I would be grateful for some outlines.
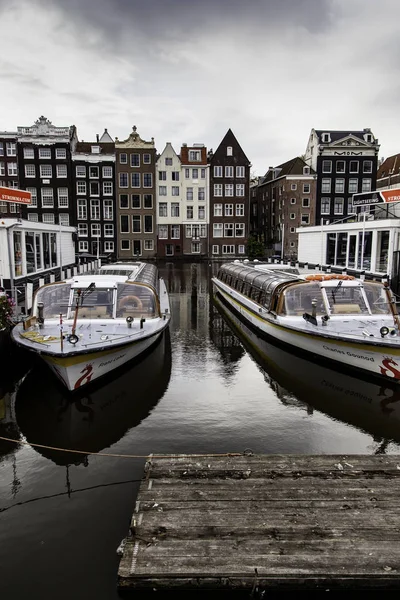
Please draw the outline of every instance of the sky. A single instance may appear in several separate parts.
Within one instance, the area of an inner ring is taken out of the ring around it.
[[[232,129],[252,165],[252,174],[263,175],[267,169],[304,153],[311,129],[371,129],[381,145],[380,158],[400,152],[399,90],[400,86],[400,0],[212,0],[0,0],[0,25],[2,48],[0,55],[0,131],[13,131],[18,126],[30,126],[43,114],[56,126],[76,125],[80,140],[92,141],[107,128],[113,138],[126,139],[135,124],[142,139],[154,138],[159,153],[169,141],[178,153],[182,143],[202,143],[215,151],[228,129]]]

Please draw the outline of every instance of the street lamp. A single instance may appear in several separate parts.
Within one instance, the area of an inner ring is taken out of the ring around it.
[[[7,240],[9,260],[10,280],[10,286],[11,296],[15,303],[15,310],[18,306],[18,300],[16,291],[14,285],[14,278],[15,260],[16,259],[12,260],[12,249],[11,238],[10,233],[17,227],[21,226],[21,222],[13,223],[5,227],[7,232]]]

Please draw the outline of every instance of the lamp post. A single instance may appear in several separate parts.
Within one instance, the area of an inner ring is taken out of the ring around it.
[[[15,260],[16,259],[12,260],[12,249],[11,238],[10,233],[17,227],[21,225],[19,222],[6,226],[7,234],[7,240],[9,260],[10,280],[10,286],[11,296],[14,301],[15,305],[15,311],[18,306],[18,300],[17,295],[14,284],[14,278]]]

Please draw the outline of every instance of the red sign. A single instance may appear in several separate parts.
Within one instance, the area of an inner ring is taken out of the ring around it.
[[[366,205],[392,203],[396,202],[400,202],[400,188],[396,188],[398,189],[382,190],[383,191],[378,190],[374,191],[361,193],[353,195],[353,206],[361,206]]]
[[[31,204],[31,193],[26,191],[12,188],[0,187],[0,202],[7,202],[25,204]]]

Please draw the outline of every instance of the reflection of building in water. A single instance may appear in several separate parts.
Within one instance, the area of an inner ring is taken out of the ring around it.
[[[213,296],[210,296],[209,307],[210,305],[209,334],[211,340],[218,350],[222,358],[223,370],[220,374],[226,379],[230,379],[237,369],[237,365],[245,353],[243,346],[240,340],[231,329],[218,310],[213,300]]]

